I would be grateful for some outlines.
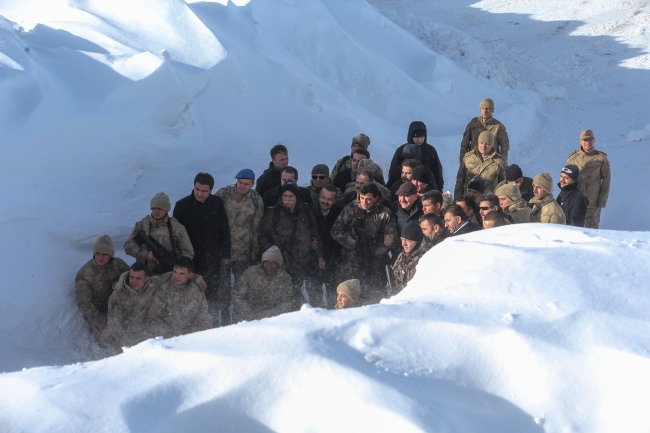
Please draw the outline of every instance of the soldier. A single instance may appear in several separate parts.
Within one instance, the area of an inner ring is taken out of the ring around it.
[[[422,208],[424,214],[432,213],[439,216],[443,214],[444,208],[444,198],[442,192],[435,190],[426,192],[420,199]]]
[[[334,240],[343,246],[341,273],[340,281],[356,278],[360,280],[364,288],[363,297],[365,303],[377,303],[384,293],[380,290],[386,286],[384,267],[389,261],[388,252],[394,244],[397,233],[395,218],[391,211],[382,204],[379,190],[375,183],[365,183],[360,188],[358,200],[346,205],[330,232]]]
[[[259,256],[260,249],[258,239],[260,224],[265,211],[262,199],[256,191],[252,189],[255,182],[255,173],[249,169],[241,169],[235,177],[236,184],[220,188],[215,195],[221,198],[229,222],[231,246],[231,263],[224,266],[222,274],[225,280],[223,286],[225,290],[231,290],[230,277],[232,273],[236,282],[250,265],[250,263],[256,261]]]
[[[264,194],[263,199],[265,208],[273,207],[280,199],[282,186],[287,182],[292,182],[297,184],[298,180],[298,171],[294,167],[286,166],[281,171],[280,184],[270,189]],[[304,203],[311,205],[313,203],[311,195],[307,189],[298,186],[299,196]]]
[[[397,199],[396,194],[397,191],[402,184],[406,182],[410,182],[412,177],[413,169],[423,164],[417,159],[406,159],[402,161],[401,167],[401,179],[393,183],[390,189],[392,194],[393,201]]]
[[[208,313],[208,304],[204,294],[196,282],[192,281],[193,261],[186,257],[179,257],[174,265],[172,278],[160,286],[154,293],[146,315],[146,320],[153,335],[167,338],[191,333],[212,328],[214,323],[212,316]]]
[[[313,204],[318,204],[321,189],[326,185],[331,183],[329,175],[329,169],[327,165],[323,164],[318,164],[312,168],[312,179],[309,187],[306,188],[309,192],[311,196]],[[342,207],[345,205],[344,200],[344,194],[340,189],[336,188],[337,193],[336,198],[336,204]]]
[[[235,321],[239,322],[245,320],[257,320],[278,315],[297,310],[299,306],[294,295],[294,291],[291,276],[281,268],[283,264],[282,254],[277,246],[273,245],[262,256],[261,264],[249,267],[244,273],[232,293]]]
[[[338,285],[337,290],[337,304],[335,309],[339,309],[352,308],[358,305],[361,292],[361,285],[359,279],[352,279],[343,282]]]
[[[146,244],[140,244],[135,238],[139,231],[143,231],[148,236],[161,244],[164,249],[176,258],[183,256],[193,259],[194,255],[194,250],[185,228],[176,218],[167,216],[171,206],[169,197],[163,192],[158,192],[151,200],[150,204],[151,214],[136,223],[124,246],[125,252],[129,255],[136,258],[137,262],[146,263],[148,270],[148,275],[154,275],[169,272],[158,260]]]
[[[530,216],[532,209],[528,206],[527,202],[523,200],[519,189],[516,183],[506,183],[497,189],[496,194],[499,199],[499,203],[503,211],[512,218],[513,223],[526,223],[530,222]]]
[[[218,308],[225,309],[230,305],[229,294],[229,288],[219,289],[220,270],[222,266],[229,266],[231,257],[231,245],[230,232],[227,215],[221,198],[212,194],[214,179],[210,174],[201,172],[196,175],[194,182],[194,189],[190,195],[176,202],[173,213],[174,218],[185,227],[194,250],[194,270],[203,276],[208,285],[206,296],[208,302]]]
[[[438,215],[430,213],[431,214],[424,214],[419,221],[420,227],[425,238],[424,237],[423,243],[427,251],[446,239],[450,235],[445,226],[443,219]]]
[[[445,210],[444,217],[444,222],[446,228],[452,236],[457,236],[476,231],[481,230],[481,228],[478,224],[467,221],[467,216],[462,207],[457,204]]]
[[[485,182],[485,192],[494,192],[499,182],[505,180],[505,168],[506,162],[503,156],[496,152],[494,135],[491,132],[485,131],[478,136],[478,145],[471,151],[466,153],[459,168],[455,189],[455,196],[461,196],[465,192],[474,176],[481,176]]]
[[[443,171],[441,163],[436,150],[433,146],[427,143],[427,132],[426,125],[420,121],[415,121],[410,124],[407,136],[407,143],[397,148],[390,165],[388,187],[390,188],[394,182],[399,180],[401,172],[401,164],[406,159],[417,159],[429,170],[431,179],[429,183],[433,189],[442,191],[444,187]]]
[[[389,190],[381,184],[377,183],[372,172],[368,170],[364,169],[359,171],[357,175],[357,179],[354,183],[354,188],[350,187],[345,193],[344,200],[346,204],[350,203],[357,199],[358,197],[361,186],[365,183],[374,183],[377,187],[380,192],[382,199],[383,205],[390,205],[389,199],[391,194]]]
[[[505,180],[501,182],[497,185],[497,189],[498,189],[505,184],[514,184],[518,187],[523,200],[527,202],[533,198],[532,183],[533,179],[529,177],[525,177],[520,167],[516,163],[505,167]]]
[[[577,166],[580,172],[580,176],[578,182],[579,188],[584,194],[589,202],[585,219],[585,227],[598,229],[599,225],[601,210],[606,206],[609,194],[611,176],[610,165],[606,154],[600,151],[594,150],[595,140],[594,133],[590,130],[583,130],[580,136],[581,147],[569,155],[566,164],[573,164]]]
[[[334,223],[344,208],[335,203],[338,189],[328,183],[321,188],[319,198],[316,205],[312,205],[312,211],[315,217],[316,223],[322,243],[324,254],[324,258],[326,265],[324,269],[318,271],[318,283],[325,283],[328,289],[328,298],[333,291],[336,281],[336,271],[340,268],[341,245],[334,241],[331,235],[331,230]]]
[[[76,298],[78,307],[89,326],[95,338],[101,347],[108,347],[114,343],[107,325],[107,319],[108,301],[112,291],[112,286],[119,278],[121,274],[129,269],[128,265],[120,258],[114,257],[115,253],[112,240],[108,235],[103,235],[97,239],[93,247],[93,258],[81,267],[75,278]]]
[[[393,266],[392,270],[394,279],[397,286],[397,290],[400,291],[405,288],[407,284],[413,277],[416,271],[416,265],[427,250],[427,246],[423,244],[423,233],[418,223],[410,222],[403,229],[401,235],[401,240],[403,251],[399,255]]]
[[[504,125],[493,117],[494,108],[494,104],[493,100],[489,98],[484,98],[480,104],[480,116],[472,119],[467,126],[462,138],[460,150],[460,161],[462,166],[463,159],[466,153],[476,147],[479,141],[479,136],[482,132],[489,131],[495,136],[495,146],[497,153],[501,154],[506,161],[509,150],[509,139]]]
[[[352,168],[352,156],[357,149],[362,149],[367,151],[370,144],[370,140],[368,136],[362,133],[352,138],[351,150],[351,154],[342,158],[337,161],[332,170],[331,175],[331,179],[336,179],[337,175],[343,170]]]
[[[299,199],[299,193],[297,185],[292,182],[287,182],[282,186],[281,193],[282,199],[273,208],[268,208],[262,220],[259,237],[260,246],[265,250],[274,245],[278,246],[283,255],[286,269],[294,281],[294,285],[298,288],[304,280],[307,280],[307,291],[313,306],[320,303],[322,296],[318,297],[318,293],[322,288],[313,288],[310,283],[312,270],[310,266],[312,258],[311,253],[313,249],[316,253],[319,270],[325,268],[324,254],[322,244],[315,219],[309,207]]]
[[[391,211],[395,214],[398,234],[401,236],[402,229],[410,222],[417,222],[423,213],[418,200],[417,187],[412,183],[404,183],[397,192],[398,197],[398,201],[391,203]]]
[[[507,218],[509,216],[501,210],[496,210],[498,211],[493,211],[488,213],[483,220],[483,229],[488,229],[512,224]]]
[[[588,200],[578,187],[579,171],[578,167],[572,164],[568,164],[561,170],[559,186],[561,190],[556,200],[562,209],[565,215],[567,225],[580,227],[584,227],[585,223],[585,219],[588,207]]]
[[[359,168],[359,162],[365,159],[370,159],[370,153],[364,149],[356,149],[353,153],[350,162],[350,168],[345,168],[338,172],[334,180],[333,184],[342,191],[346,193],[349,187],[354,185]]]
[[[268,190],[280,185],[281,170],[289,164],[288,150],[285,146],[279,143],[271,149],[270,153],[272,160],[269,164],[269,166],[258,179],[256,187],[256,191],[262,198]]]
[[[529,204],[534,205],[530,217],[530,222],[536,222],[562,224],[566,224],[566,219],[561,207],[554,199],[552,194],[553,188],[553,182],[549,173],[545,172],[536,176],[533,181],[533,188],[534,198],[530,200]]]

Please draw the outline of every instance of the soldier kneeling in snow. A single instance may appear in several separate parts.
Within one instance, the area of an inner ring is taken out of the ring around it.
[[[337,290],[337,304],[335,308],[336,309],[352,308],[358,305],[361,292],[361,287],[359,279],[352,279],[343,282],[338,285]]]

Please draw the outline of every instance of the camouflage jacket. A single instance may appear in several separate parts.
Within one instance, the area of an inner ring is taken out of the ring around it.
[[[383,261],[387,258],[387,254],[395,243],[389,246],[384,245],[384,235],[388,234],[393,236],[395,240],[398,239],[396,222],[394,214],[378,200],[374,207],[368,210],[362,209],[357,200],[347,204],[332,227],[331,234],[334,240],[343,246],[343,261],[364,262],[364,260],[373,259]],[[366,244],[362,243],[365,238]]]
[[[108,302],[113,289],[113,284],[117,281],[123,272],[128,271],[129,267],[122,259],[114,257],[104,266],[99,266],[93,258],[83,266],[78,272],[75,279],[76,299],[78,306],[86,321],[95,332],[102,331],[107,325],[107,318]]]
[[[140,229],[161,244],[164,248],[173,253],[176,257],[185,256],[191,259],[194,257],[194,250],[188,235],[184,226],[173,217],[166,216],[160,220],[156,220],[150,215],[149,215],[136,223],[127,240],[124,246],[125,252],[129,255],[136,258],[137,261],[146,264],[149,270],[148,274],[158,274],[162,272],[157,263],[146,259],[149,252],[146,246],[138,244],[134,239]],[[167,221],[171,222],[172,232],[176,248],[172,252],[172,248]]]
[[[485,193],[494,192],[498,184],[505,179],[505,172],[506,160],[498,153],[493,151],[490,155],[482,158],[477,148],[465,154],[457,175],[454,197],[459,197],[465,194],[467,186],[472,178],[476,176],[481,176],[485,182]]]
[[[330,177],[332,184],[339,173],[344,170],[352,170],[352,158],[348,155],[338,160],[330,173]],[[377,164],[376,169],[375,177],[379,184],[385,184],[383,170]]]
[[[264,212],[263,200],[256,191],[252,189],[245,195],[240,194],[237,190],[236,185],[232,185],[219,189],[215,194],[222,198],[228,219],[230,229],[231,241],[231,259],[236,262],[241,261],[247,262],[250,258],[250,253],[260,254],[260,250],[258,238],[260,225]]]
[[[534,206],[530,215],[530,222],[552,223],[565,225],[566,221],[565,215],[560,206],[554,199],[553,194],[549,194],[541,200],[534,198],[528,202]]]
[[[146,321],[153,336],[182,335],[214,327],[214,321],[208,310],[208,305],[205,295],[193,280],[182,286],[176,285],[172,278],[159,287],[153,295],[146,316]]]
[[[506,161],[509,150],[509,138],[504,125],[493,117],[484,122],[482,117],[480,116],[471,120],[467,126],[462,139],[460,149],[460,160],[461,164],[466,153],[473,149],[477,146],[480,133],[484,131],[489,131],[494,134],[496,141],[495,146],[496,152],[503,156]]]
[[[311,185],[306,188],[309,192],[315,205],[318,205],[319,201],[319,196],[321,188],[317,188]],[[337,188],[336,200],[335,204],[336,204],[342,207],[345,205],[344,200],[344,195],[342,191],[338,188]]]
[[[297,310],[298,306],[293,287],[291,277],[283,269],[278,269],[275,275],[271,278],[266,275],[261,264],[248,268],[237,282],[236,288],[231,293],[233,301],[235,321],[262,319]]]
[[[589,208],[593,207],[602,208],[606,206],[610,190],[610,184],[611,176],[610,165],[606,154],[594,149],[589,152],[585,152],[580,149],[570,154],[567,160],[567,164],[575,164],[580,169],[578,184],[579,188],[589,201]]]
[[[521,223],[526,223],[531,222],[530,217],[532,210],[524,200],[522,199],[508,206],[503,209],[505,213],[510,215],[513,220],[514,224]]]
[[[408,253],[404,252],[400,253],[392,267],[393,276],[398,290],[402,290],[413,277],[416,271],[416,266],[421,258],[428,250],[428,242],[426,245],[423,241],[415,250]]]

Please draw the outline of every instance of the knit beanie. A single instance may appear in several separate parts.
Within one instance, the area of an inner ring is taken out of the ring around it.
[[[150,209],[157,208],[162,209],[168,212],[171,210],[171,203],[169,198],[164,192],[160,192],[155,194],[150,203]]]
[[[514,203],[523,199],[519,187],[515,184],[504,184],[495,191],[496,196],[504,196],[509,199]]]
[[[476,191],[480,193],[484,193],[485,191],[485,183],[484,179],[480,176],[474,176],[476,177],[472,178],[468,184],[466,189],[471,189]]]
[[[296,183],[292,181],[288,181],[281,187],[280,192],[280,201],[282,200],[282,196],[285,191],[289,191],[295,195],[296,199],[300,198],[300,193],[298,187]]]
[[[107,254],[113,257],[115,253],[113,244],[112,240],[109,236],[105,234],[97,239],[94,245],[93,250],[93,255],[96,253]]]
[[[494,147],[495,145],[495,136],[489,131],[484,131],[479,134],[478,141],[478,143],[487,143]]]
[[[324,164],[319,164],[315,166],[314,166],[311,172],[311,176],[318,175],[324,175],[328,177],[329,177],[330,174],[328,166]]]
[[[494,111],[494,102],[493,100],[489,98],[484,98],[480,103],[480,108],[490,108],[493,113]]]
[[[553,181],[551,176],[548,172],[544,172],[537,175],[533,180],[533,185],[536,185],[544,189],[547,193],[551,194],[554,188]]]
[[[429,173],[429,169],[425,166],[422,165],[417,167],[412,170],[412,178],[410,179],[430,184],[431,184],[430,176]]]
[[[580,139],[596,139],[592,130],[583,130],[580,135]]]
[[[423,233],[421,228],[419,224],[415,222],[410,222],[405,225],[400,234],[401,237],[408,240],[417,242],[421,242],[423,238]]]
[[[359,279],[352,279],[343,282],[339,284],[337,288],[337,292],[345,295],[349,298],[356,304],[359,302],[361,291],[361,287]]]
[[[283,262],[283,260],[281,252],[279,248],[275,245],[273,245],[263,253],[261,260],[264,261],[272,261],[282,266]]]
[[[366,135],[362,133],[360,133],[352,139],[352,143],[350,144],[358,144],[362,146],[366,151],[370,144],[370,138]]]
[[[576,165],[572,164],[567,164],[561,171],[561,172],[566,174],[567,175],[575,182],[577,182],[579,177],[579,169]]]
[[[523,177],[523,173],[520,167],[516,164],[512,164],[512,165],[506,167],[505,170],[505,178],[507,182],[511,182]]]

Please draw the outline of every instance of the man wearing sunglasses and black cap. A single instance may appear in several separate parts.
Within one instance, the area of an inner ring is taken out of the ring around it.
[[[318,164],[312,168],[310,185],[306,188],[309,192],[314,203],[317,204],[319,200],[320,192],[325,184],[331,184],[328,165],[322,164]],[[336,188],[336,204],[342,207],[345,205],[344,200],[344,195],[340,189]]]

